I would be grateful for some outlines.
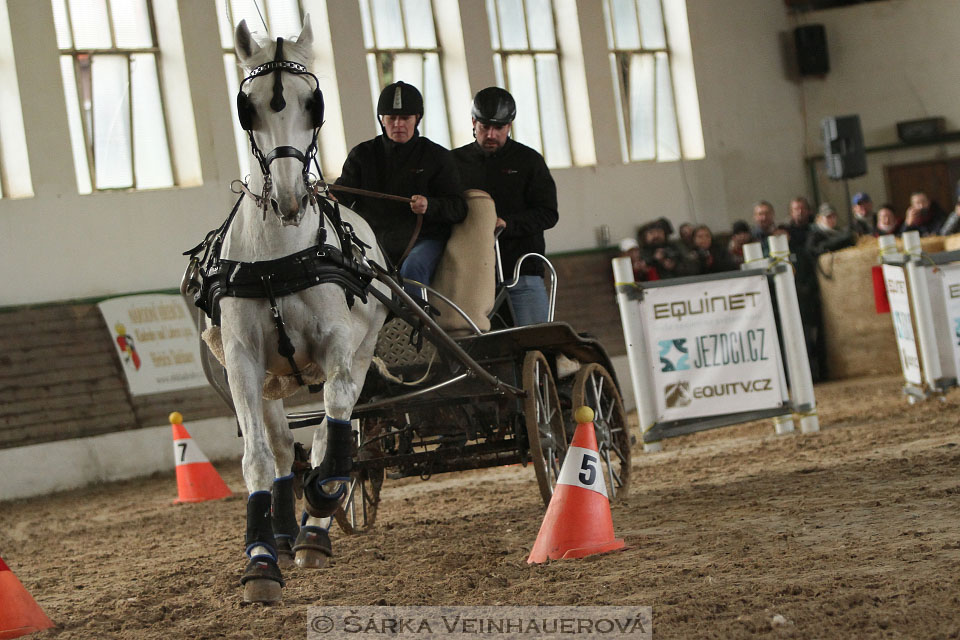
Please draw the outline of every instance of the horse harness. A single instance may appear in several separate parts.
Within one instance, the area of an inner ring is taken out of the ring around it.
[[[210,231],[201,243],[184,253],[190,259],[181,287],[182,294],[193,294],[194,304],[205,312],[216,326],[220,326],[220,300],[225,297],[268,299],[278,335],[278,353],[287,360],[298,383],[304,385],[301,373],[294,359],[295,349],[285,329],[277,298],[295,293],[320,284],[333,283],[343,288],[348,307],[352,307],[356,297],[366,304],[368,292],[380,293],[369,287],[375,273],[365,258],[365,248],[369,247],[357,237],[350,224],[340,219],[338,206],[323,198],[316,199],[322,210],[316,245],[282,258],[264,261],[246,262],[224,259],[221,255],[224,238],[245,194],[241,194],[225,222],[217,229]],[[326,229],[323,218],[328,218],[336,230],[343,250],[326,242]]]

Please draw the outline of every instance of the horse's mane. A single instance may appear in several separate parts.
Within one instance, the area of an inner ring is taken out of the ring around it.
[[[276,48],[276,39],[271,39],[259,32],[251,32],[251,37],[261,49],[244,63],[240,63],[245,69],[249,70],[274,59]],[[283,56],[285,60],[299,63],[308,67],[312,57],[312,51],[294,39],[284,38]]]

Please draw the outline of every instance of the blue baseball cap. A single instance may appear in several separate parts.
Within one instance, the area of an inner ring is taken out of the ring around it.
[[[863,204],[865,202],[870,202],[872,201],[868,193],[862,192],[858,192],[853,196],[852,200],[852,204],[857,205]]]

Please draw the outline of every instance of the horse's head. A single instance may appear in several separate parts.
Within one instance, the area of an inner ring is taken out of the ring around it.
[[[312,30],[307,16],[302,31],[292,42],[279,38],[274,42],[260,44],[254,39],[244,20],[237,27],[235,37],[237,58],[247,73],[237,97],[238,114],[241,125],[249,134],[253,152],[263,174],[265,202],[261,206],[270,206],[283,225],[298,225],[309,205],[311,196],[307,182],[309,166],[316,153],[316,138],[323,119],[323,99],[316,77],[305,68],[312,55]]]

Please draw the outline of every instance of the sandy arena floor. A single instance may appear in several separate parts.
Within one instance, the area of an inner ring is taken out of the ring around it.
[[[616,532],[630,547],[623,552],[531,567],[525,563],[543,515],[532,468],[510,467],[386,483],[377,528],[367,535],[347,536],[334,526],[335,561],[323,571],[288,570],[282,606],[241,606],[238,579],[243,567],[244,498],[175,506],[176,486],[173,474],[70,492],[42,499],[0,503],[0,554],[59,627],[30,637],[68,639],[305,638],[308,605],[429,604],[643,605],[653,607],[654,634],[659,638],[958,638],[960,629],[960,390],[949,393],[945,403],[931,401],[911,407],[900,394],[898,377],[822,384],[816,388],[822,427],[820,434],[775,436],[770,422],[740,425],[667,441],[663,453],[647,455],[635,450],[631,496],[612,507]],[[217,465],[227,483],[239,493],[243,488],[238,461]],[[787,623],[773,624],[775,614]]]

